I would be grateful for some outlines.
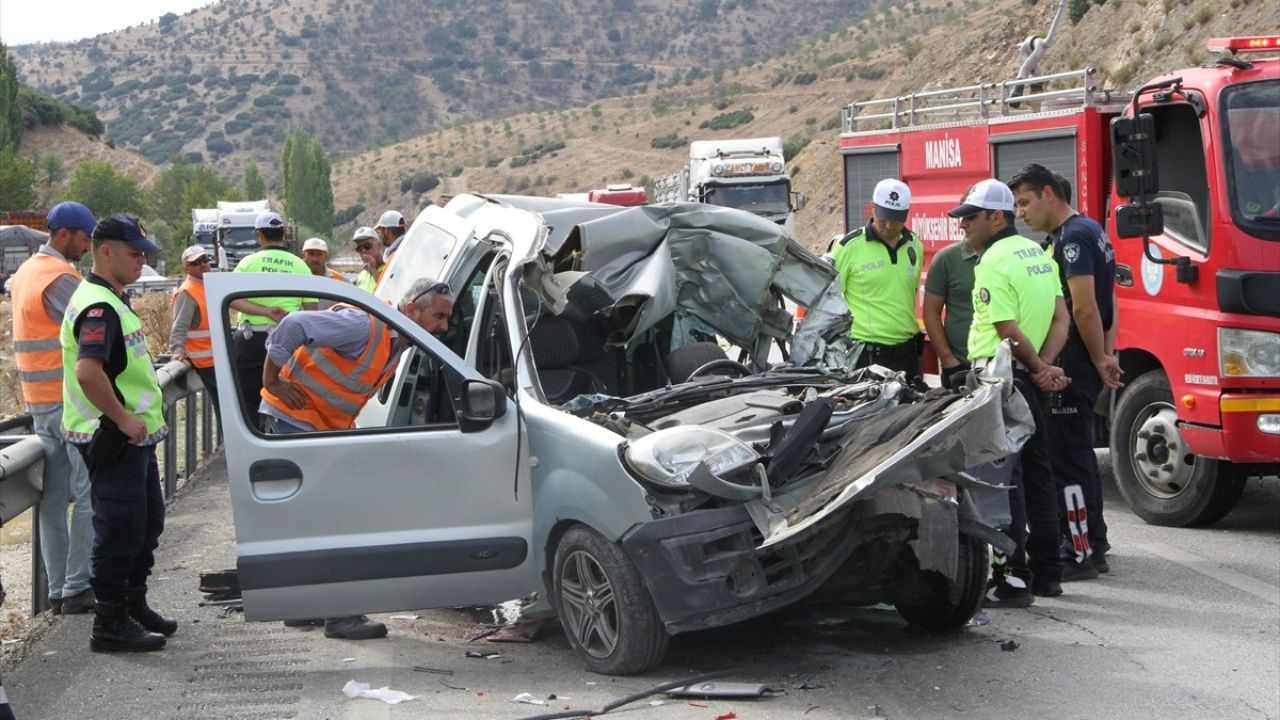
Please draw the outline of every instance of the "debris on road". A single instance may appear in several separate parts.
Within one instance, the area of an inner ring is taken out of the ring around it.
[[[361,683],[351,679],[341,690],[350,699],[363,698],[378,700],[391,705],[418,698],[398,690],[393,690],[386,686],[371,690],[369,683]]]
[[[416,672],[421,672],[435,674],[452,675],[454,671],[449,669],[440,669],[421,666],[415,666],[411,669]]]
[[[521,620],[498,629],[486,637],[487,642],[510,642],[529,643],[535,640],[547,621],[543,619]]]
[[[728,683],[708,681],[670,689],[664,692],[674,697],[722,697],[745,698],[762,697],[769,689],[765,684],[740,683]]]
[[[495,659],[503,657],[503,654],[492,652],[484,652],[471,650],[465,652],[464,656],[468,658],[487,659]]]
[[[1010,652],[1016,651],[1020,646],[1015,640],[1009,640],[1001,643],[1001,648],[1003,651]]]
[[[533,697],[531,693],[524,692],[513,698],[512,702],[524,704],[537,705],[546,705],[546,701]]]

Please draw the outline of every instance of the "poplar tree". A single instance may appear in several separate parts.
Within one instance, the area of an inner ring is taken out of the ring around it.
[[[284,203],[285,213],[292,222],[320,231],[327,231],[332,228],[334,211],[331,177],[331,167],[320,142],[304,128],[297,128],[287,137],[282,156],[282,166],[284,185]]]

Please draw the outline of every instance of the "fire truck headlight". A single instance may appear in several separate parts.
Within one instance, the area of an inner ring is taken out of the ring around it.
[[[1219,328],[1218,349],[1220,374],[1225,377],[1269,377],[1280,376],[1280,334],[1259,331],[1230,328]]]
[[[1260,414],[1255,421],[1258,430],[1263,433],[1271,435],[1280,435],[1280,414]]]

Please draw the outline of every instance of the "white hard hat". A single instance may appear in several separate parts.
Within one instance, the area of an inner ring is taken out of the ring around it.
[[[326,241],[317,237],[306,239],[302,247],[303,251],[318,250],[328,253],[328,247]]]
[[[374,228],[387,228],[405,226],[405,219],[401,212],[393,210],[386,210],[380,217]]]

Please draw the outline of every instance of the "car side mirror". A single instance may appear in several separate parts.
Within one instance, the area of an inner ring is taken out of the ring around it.
[[[497,381],[486,379],[467,379],[463,381],[461,396],[461,408],[458,416],[462,432],[475,432],[487,428],[492,422],[505,414],[508,399],[505,388]]]
[[[804,209],[807,204],[807,195],[803,192],[797,191],[792,193],[794,196],[794,210],[797,212]]]
[[[1117,195],[1128,198],[1143,198],[1155,195],[1159,188],[1156,161],[1155,126],[1154,119],[1150,113],[1139,113],[1135,116],[1123,116],[1114,118],[1111,122],[1114,179]]]

